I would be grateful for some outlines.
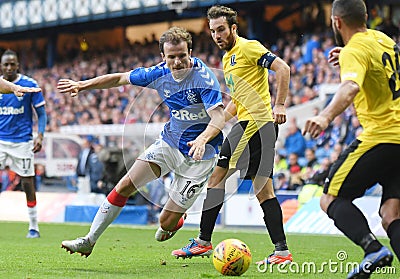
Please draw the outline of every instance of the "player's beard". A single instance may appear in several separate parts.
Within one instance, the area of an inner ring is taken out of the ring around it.
[[[339,31],[333,23],[333,28],[334,34],[336,45],[340,47],[344,47],[345,46],[342,35],[341,35]]]
[[[228,51],[232,49],[234,45],[235,41],[235,37],[233,31],[232,33],[232,29],[231,28],[229,36],[227,37],[227,41],[228,43],[224,49],[224,50]]]

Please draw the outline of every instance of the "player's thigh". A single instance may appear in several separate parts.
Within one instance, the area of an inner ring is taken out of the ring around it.
[[[324,193],[349,199],[354,199],[363,196],[366,190],[382,180],[388,169],[387,167],[389,155],[386,144],[380,144],[358,141],[360,140],[356,140],[340,154],[338,159],[332,166],[324,188]]]
[[[273,163],[275,152],[276,130],[276,125],[272,122],[268,122],[259,129],[251,138],[248,145],[249,145],[250,157],[248,164],[249,166],[246,175],[248,177],[259,176],[272,178]]]
[[[276,138],[276,128],[272,122],[264,123],[260,123],[252,121],[242,121],[235,124],[226,138],[222,146],[221,151],[217,165],[224,168],[237,169],[241,171],[241,177],[251,177],[257,174],[261,175],[270,176],[273,165],[274,150]]]
[[[227,136],[223,142],[219,155],[217,165],[222,168],[227,169],[231,168],[234,169],[236,168],[237,159],[235,154],[236,157],[232,158],[233,152],[239,153],[243,152],[245,145],[242,144],[244,136],[245,131],[249,121],[241,121],[234,124]]]
[[[30,142],[13,143],[8,152],[8,156],[11,160],[10,169],[12,170],[22,177],[29,177],[35,175],[34,168],[34,154],[32,150],[33,148],[33,141],[28,141]]]
[[[185,159],[185,158],[179,150],[175,148],[170,147],[166,142],[161,139],[158,139],[150,146],[140,155],[137,160],[145,162],[153,163],[159,167],[159,173],[154,173],[154,179],[160,176],[164,176],[179,166]],[[135,174],[132,171],[132,175],[138,176],[140,174]]]
[[[381,174],[378,181],[382,186],[382,197],[381,206],[389,200],[393,200],[389,203],[392,205],[387,207],[391,212],[390,214],[398,216],[400,213],[399,201],[400,199],[400,173],[397,161],[400,156],[400,144],[384,144],[382,147],[381,157],[382,155],[382,163],[379,167],[381,170]]]
[[[188,159],[183,163],[175,170],[175,174],[174,179],[171,186],[169,194],[170,199],[177,205],[183,209],[186,210],[191,207],[200,194],[207,183],[207,181],[211,174],[214,168],[215,164],[215,159],[196,161]]]

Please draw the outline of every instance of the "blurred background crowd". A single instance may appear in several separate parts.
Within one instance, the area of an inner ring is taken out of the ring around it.
[[[58,93],[56,88],[59,78],[67,78],[75,80],[83,80],[109,73],[128,71],[137,67],[149,67],[162,61],[156,35],[152,35],[143,41],[126,41],[119,47],[96,47],[96,44],[87,44],[83,41],[66,45],[50,67],[46,61],[47,54],[44,50],[20,48],[14,49],[19,55],[21,72],[34,78],[42,88],[46,101],[46,110],[48,117],[47,132],[59,132],[61,127],[68,125],[87,125],[161,122],[168,122],[169,112],[155,91],[135,86],[123,86],[111,89],[85,91],[75,98]],[[320,8],[317,12],[309,10],[313,15],[303,14],[304,24],[281,32],[274,26],[265,25],[264,31],[270,35],[263,42],[267,48],[288,63],[291,69],[290,92],[285,104],[289,108],[303,104],[320,97],[320,89],[322,84],[336,84],[340,82],[339,69],[327,63],[328,53],[335,45],[331,28],[325,24],[328,20]],[[330,166],[337,158],[342,149],[351,143],[362,130],[354,109],[350,108],[334,120],[327,130],[316,139],[303,138],[298,122],[298,116],[288,115],[288,121],[283,144],[277,146],[274,171],[274,184],[277,190],[297,190],[304,185],[311,184],[322,185]],[[220,81],[225,103],[229,102],[229,94],[223,79],[221,58],[223,54],[211,40],[206,21],[200,32],[193,32],[193,55],[205,61],[215,72]],[[400,41],[399,22],[380,16],[377,9],[371,8],[370,13],[369,27],[388,33],[398,44]],[[6,169],[1,172],[3,190],[16,188],[15,175],[8,175],[11,171]],[[88,143],[96,155],[104,147],[94,138],[90,138]],[[270,72],[269,79],[273,104],[276,91],[275,73]],[[66,182],[69,189],[74,190],[76,186],[73,177]],[[43,168],[37,167],[38,185],[44,173]],[[248,28],[240,28],[241,35],[248,36]],[[100,187],[91,191],[104,192],[109,188]],[[313,113],[317,114],[321,107],[313,107]],[[97,167],[104,171],[106,166],[99,164]]]

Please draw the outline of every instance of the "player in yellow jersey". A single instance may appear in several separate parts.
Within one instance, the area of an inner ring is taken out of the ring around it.
[[[226,179],[239,169],[242,178],[252,178],[254,190],[264,214],[264,221],[275,248],[274,252],[258,264],[279,264],[292,262],[292,256],[287,246],[282,219],[282,211],[274,193],[272,182],[272,171],[277,133],[276,124],[283,124],[286,120],[286,112],[284,103],[289,90],[290,70],[288,65],[281,59],[272,53],[256,40],[249,40],[239,36],[237,32],[238,24],[236,11],[224,6],[214,6],[209,9],[207,14],[212,37],[219,48],[226,51],[223,57],[223,66],[225,79],[230,91],[232,100],[225,109],[225,121],[230,120],[233,116],[238,116],[238,121],[232,128],[222,146],[217,165],[208,182],[207,196],[204,202],[201,219],[199,236],[195,239],[191,239],[188,245],[171,253],[177,257],[209,256],[212,252],[211,236],[215,226],[216,219],[224,201]],[[271,100],[268,82],[268,69],[276,72],[277,86],[277,94],[275,103],[271,105]]]
[[[317,116],[307,120],[303,132],[316,138],[338,114],[340,114],[353,102],[363,130],[357,139],[340,155],[338,160],[333,164],[320,201],[321,207],[335,223],[336,227],[356,244],[362,247],[365,253],[364,259],[358,267],[348,274],[348,278],[369,278],[371,273],[378,268],[392,264],[393,256],[392,252],[380,243],[371,232],[366,219],[362,213],[352,202],[356,198],[361,197],[368,188],[378,183],[382,185],[383,190],[379,214],[382,218],[382,224],[390,239],[390,243],[396,255],[400,259],[400,174],[397,163],[400,155],[400,60],[399,46],[384,33],[366,28],[367,11],[363,0],[334,0],[332,8],[332,24],[337,44],[341,47],[330,51],[330,62],[340,64],[341,84],[330,104]]]

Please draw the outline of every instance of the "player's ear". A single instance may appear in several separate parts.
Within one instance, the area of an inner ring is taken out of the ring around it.
[[[188,53],[190,58],[192,55],[192,49],[189,49]]]
[[[163,61],[167,61],[166,60],[164,53],[161,52],[160,54],[163,60]]]
[[[333,16],[333,22],[332,22],[338,30],[339,29],[340,29],[342,25],[342,22],[341,18],[337,16]]]
[[[236,24],[232,24],[231,29],[234,34],[237,34],[237,25]]]

